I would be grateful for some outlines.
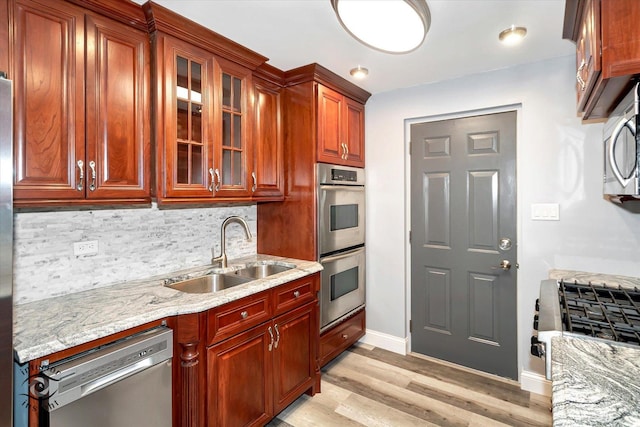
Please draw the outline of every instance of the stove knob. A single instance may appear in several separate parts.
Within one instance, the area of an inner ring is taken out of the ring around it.
[[[540,298],[536,299],[535,304],[535,311],[538,312],[539,312],[540,308],[539,303],[539,299]]]
[[[545,355],[545,351],[544,346],[535,336],[531,336],[531,347],[530,351],[532,355],[538,357],[542,357]]]
[[[537,313],[535,316],[534,314],[533,328],[534,330],[538,330],[539,322],[539,316]]]

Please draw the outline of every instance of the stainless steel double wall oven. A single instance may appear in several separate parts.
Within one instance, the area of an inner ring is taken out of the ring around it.
[[[321,331],[332,326],[365,305],[365,204],[364,169],[320,163],[317,165],[318,199],[318,239],[320,262],[324,268],[321,274]]]

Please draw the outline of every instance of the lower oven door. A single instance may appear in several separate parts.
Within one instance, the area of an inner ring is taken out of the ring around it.
[[[354,310],[364,306],[365,302],[365,247],[359,248],[319,259],[324,269],[321,273],[321,295],[320,299],[321,317],[321,331],[330,327],[340,319]]]

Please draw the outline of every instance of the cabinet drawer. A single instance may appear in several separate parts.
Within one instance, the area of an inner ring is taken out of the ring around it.
[[[318,275],[316,274],[311,276],[305,277],[277,287],[273,289],[274,314],[275,316],[303,305],[316,299],[317,295]]]
[[[207,341],[208,345],[221,341],[270,319],[271,317],[269,306],[270,301],[269,296],[269,292],[262,292],[262,293],[241,299],[221,306],[213,309],[208,312],[207,326]]]
[[[349,347],[360,339],[365,333],[365,310],[363,309],[351,317],[329,330],[324,332],[320,337],[319,365],[322,367]]]

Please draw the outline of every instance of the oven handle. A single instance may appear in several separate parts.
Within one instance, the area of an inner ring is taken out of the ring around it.
[[[321,264],[338,261],[339,260],[347,258],[360,253],[363,253],[365,249],[364,247],[360,247],[349,251],[340,253],[338,254],[323,258],[320,258],[320,264]]]
[[[335,185],[327,184],[320,184],[319,189],[323,191],[344,191],[365,192],[364,185],[360,184],[352,184],[342,183],[340,184],[333,184]]]

